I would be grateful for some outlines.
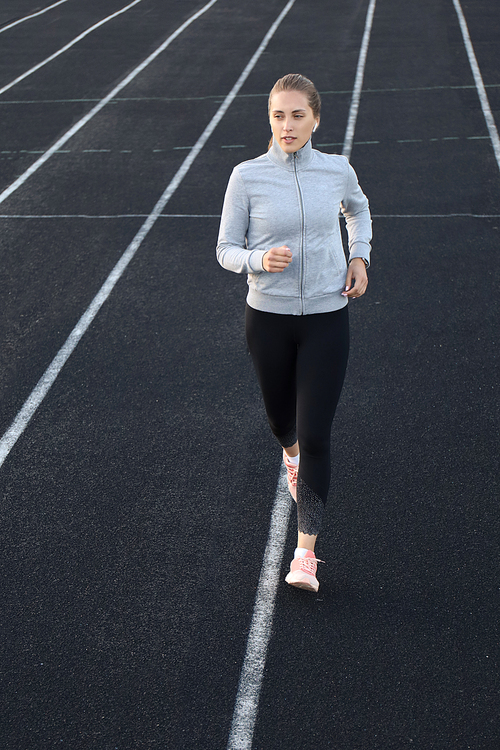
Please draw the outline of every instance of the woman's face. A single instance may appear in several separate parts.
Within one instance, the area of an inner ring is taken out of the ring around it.
[[[275,139],[285,153],[292,153],[301,149],[310,138],[315,124],[319,124],[319,118],[315,118],[312,110],[308,103],[307,96],[301,91],[283,91],[273,95],[271,100],[270,115],[271,128]]]

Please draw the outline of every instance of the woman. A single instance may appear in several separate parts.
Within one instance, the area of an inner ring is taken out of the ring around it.
[[[322,153],[312,148],[311,135],[319,126],[321,101],[313,82],[301,75],[292,73],[278,80],[269,95],[269,113],[272,135],[268,153],[237,166],[230,177],[224,201],[216,257],[225,269],[249,275],[246,311],[246,334],[271,429],[282,447],[290,492],[297,502],[298,542],[286,581],[295,587],[318,591],[317,562],[314,551],[330,483],[330,439],[332,422],[344,380],[349,350],[348,300],[362,296],[366,289],[370,253],[371,223],[368,202],[360,188],[355,173],[345,157]],[[349,242],[349,263],[347,267],[338,220],[339,205],[346,220]]]

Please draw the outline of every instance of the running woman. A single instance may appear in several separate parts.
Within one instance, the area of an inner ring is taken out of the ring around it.
[[[332,422],[345,377],[349,347],[348,300],[358,298],[366,292],[370,253],[371,221],[368,202],[359,185],[355,172],[345,157],[322,153],[312,148],[311,136],[320,124],[321,99],[313,83],[301,74],[289,74],[278,80],[270,92],[268,108],[272,137],[267,154],[238,165],[231,174],[224,200],[217,249],[218,262],[227,270],[249,275],[245,322],[247,341],[259,382],[270,427],[282,448],[290,492],[297,504],[298,542],[286,581],[293,586],[318,592],[316,544],[330,483],[330,447]],[[339,207],[345,218],[348,235],[349,264],[343,249],[339,221]]]

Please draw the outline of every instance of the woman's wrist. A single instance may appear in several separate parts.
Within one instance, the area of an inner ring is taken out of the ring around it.
[[[360,260],[364,263],[365,269],[369,267],[369,261],[363,257],[357,256],[358,257],[351,258],[349,261],[349,265],[355,260]]]

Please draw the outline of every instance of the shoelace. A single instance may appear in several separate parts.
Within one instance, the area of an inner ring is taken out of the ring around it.
[[[288,465],[286,465],[287,470],[288,480],[292,486],[296,487],[297,485],[298,467]]]
[[[310,575],[315,576],[317,568],[316,563],[323,563],[325,562],[317,558],[305,557],[300,558],[300,566],[303,571]]]

